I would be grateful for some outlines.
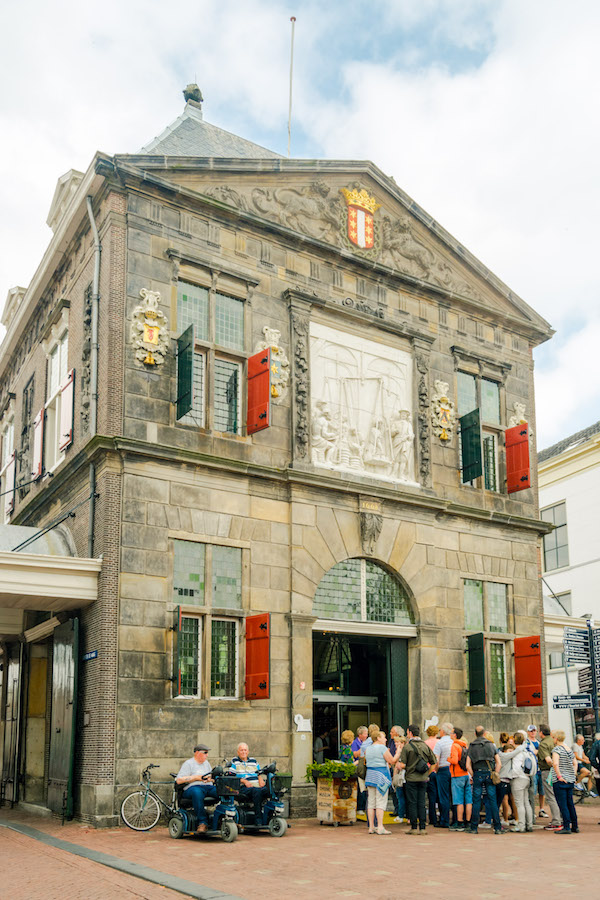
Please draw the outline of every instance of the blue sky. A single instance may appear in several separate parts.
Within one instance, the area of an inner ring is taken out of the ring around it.
[[[57,178],[71,168],[85,170],[95,151],[135,152],[182,112],[182,87],[196,76],[205,96],[204,112],[207,120],[280,152],[286,153],[290,27],[289,16],[296,15],[292,155],[307,157],[371,159],[555,327],[558,335],[536,352],[537,440],[540,448],[600,419],[600,384],[594,363],[600,341],[600,302],[597,266],[600,136],[598,117],[600,5],[594,0],[419,0],[380,0],[370,3],[268,2],[264,0],[170,0],[105,0],[101,8],[66,0],[50,4],[30,0],[25,4],[5,4],[0,19],[1,32],[10,36],[3,49],[4,78],[0,86],[0,237],[0,301],[12,285],[28,283],[51,236],[45,223]]]

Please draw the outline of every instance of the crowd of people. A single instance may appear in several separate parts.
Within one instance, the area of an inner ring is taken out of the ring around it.
[[[536,816],[536,799],[539,809],[537,816],[548,821],[543,827],[557,835],[579,833],[573,791],[583,791],[596,798],[593,771],[600,770],[600,734],[596,738],[588,757],[585,752],[583,736],[578,734],[572,748],[566,744],[564,731],[551,731],[548,725],[530,726],[511,735],[501,732],[498,743],[482,725],[477,727],[469,744],[460,729],[445,721],[439,726],[429,725],[424,738],[418,725],[410,725],[406,732],[399,726],[393,726],[389,736],[376,724],[342,732],[340,760],[356,764],[359,786],[357,810],[366,812],[369,834],[392,834],[384,825],[384,816],[391,793],[395,822],[409,822],[408,835],[427,834],[427,826],[477,834],[480,828],[493,828],[495,834],[532,832]]]

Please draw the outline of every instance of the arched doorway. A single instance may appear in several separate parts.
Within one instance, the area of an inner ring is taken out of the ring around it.
[[[321,738],[325,746],[323,758],[338,759],[340,734],[350,728],[354,733],[359,725],[376,722],[388,732],[392,724],[407,725],[409,716],[408,640],[416,635],[415,616],[409,592],[399,578],[377,562],[363,558],[351,558],[337,563],[321,579],[314,598],[313,613],[317,618],[313,627],[313,728],[315,738]]]

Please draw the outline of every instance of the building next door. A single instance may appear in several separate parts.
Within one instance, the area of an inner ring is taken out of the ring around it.
[[[395,724],[406,728],[408,721],[408,656],[407,639],[330,632],[326,633],[315,632],[313,638],[313,737],[322,739],[324,746],[323,755],[325,759],[339,759],[341,733],[348,729],[355,733],[359,725],[377,724],[389,734],[390,727]]]

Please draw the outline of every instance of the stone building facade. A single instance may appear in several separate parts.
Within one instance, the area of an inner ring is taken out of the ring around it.
[[[96,602],[79,612],[81,637],[73,794],[75,813],[99,825],[115,822],[118,798],[150,760],[171,772],[199,739],[208,742],[214,762],[231,755],[242,737],[260,759],[276,758],[281,770],[293,773],[292,810],[302,811],[312,798],[303,776],[313,754],[313,727],[336,741],[339,730],[372,719],[386,726],[440,716],[470,729],[482,719],[494,730],[519,728],[528,713],[515,707],[512,648],[515,637],[542,634],[538,547],[544,525],[539,522],[533,452],[530,489],[507,495],[504,434],[519,403],[534,426],[532,347],[552,336],[550,326],[371,163],[329,160],[287,160],[205,123],[199,103],[188,99],[183,116],[137,155],[96,156],[87,171],[61,179],[53,207],[54,236],[29,288],[12,291],[3,317],[8,331],[0,352],[0,432],[13,422],[17,488],[5,521],[42,528],[78,506],[68,523],[79,556],[103,557]],[[246,423],[249,360],[271,348],[269,427],[248,435]],[[73,369],[72,438],[62,451],[48,425],[53,415],[50,368],[64,350],[60,386]],[[462,484],[458,417],[476,408],[481,410],[482,476]],[[473,631],[484,634],[486,693],[483,705],[469,705],[466,640]],[[269,636],[266,674],[248,694],[250,623],[264,616]],[[20,799],[45,805],[43,788],[28,796],[27,747],[21,747]],[[36,446],[36,417],[41,412],[48,444]],[[33,608],[23,612],[22,630],[44,616]],[[4,634],[4,653],[19,638]]]

